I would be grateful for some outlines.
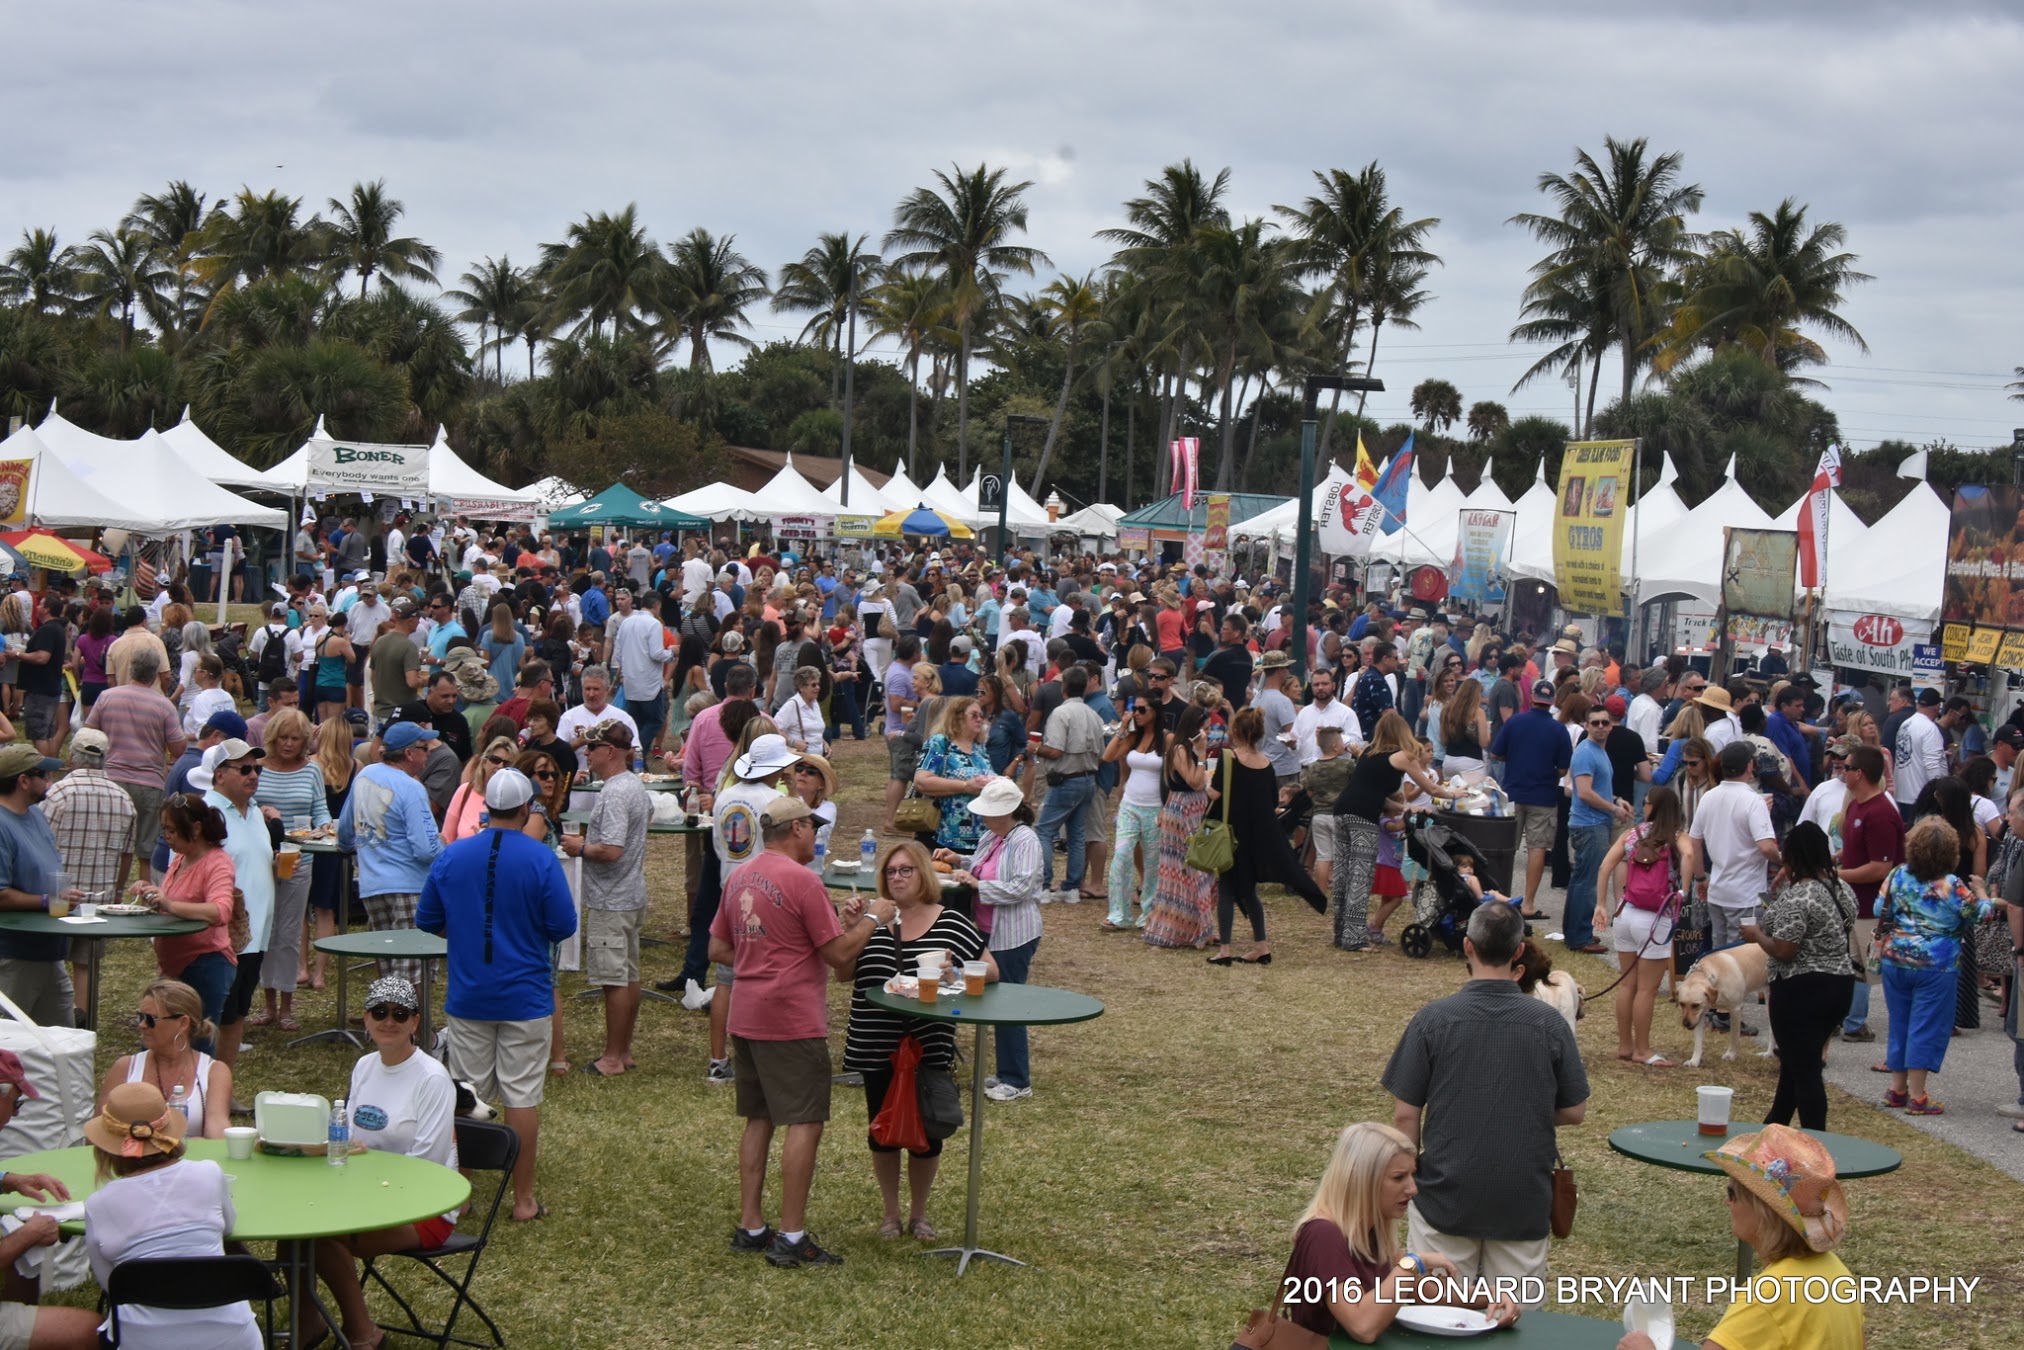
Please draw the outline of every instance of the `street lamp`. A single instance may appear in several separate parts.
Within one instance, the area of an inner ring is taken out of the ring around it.
[[[998,551],[1002,563],[1009,555],[1009,527],[1008,523],[1010,487],[1013,481],[1013,428],[1015,424],[1047,426],[1047,419],[1028,415],[1007,414],[1003,433],[1001,474],[998,485]],[[986,491],[980,494],[980,510],[988,493],[990,475],[985,475],[982,484]]]
[[[1297,504],[1297,538],[1292,600],[1293,620],[1289,650],[1299,661],[1306,661],[1310,573],[1313,544],[1312,493],[1316,469],[1316,421],[1318,394],[1325,389],[1352,392],[1384,392],[1384,383],[1376,378],[1310,375],[1305,378],[1299,485]]]

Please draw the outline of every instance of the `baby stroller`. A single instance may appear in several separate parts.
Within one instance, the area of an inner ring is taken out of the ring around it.
[[[1406,925],[1398,937],[1399,949],[1411,958],[1426,958],[1437,940],[1450,952],[1460,954],[1469,918],[1479,903],[1455,864],[1457,857],[1469,857],[1479,880],[1489,875],[1488,860],[1470,841],[1438,821],[1431,812],[1413,812],[1406,816],[1405,846],[1407,855],[1426,875],[1413,885],[1411,896],[1414,921]]]

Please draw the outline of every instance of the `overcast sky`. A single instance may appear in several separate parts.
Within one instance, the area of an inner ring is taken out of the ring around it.
[[[1725,228],[1790,196],[1841,223],[1874,282],[1853,291],[1845,310],[1872,350],[1830,343],[1829,394],[1849,443],[1944,437],[1966,447],[2007,443],[2024,412],[2001,388],[2024,357],[2023,202],[2016,128],[2024,124],[2024,25],[1996,3],[1915,8],[1856,0],[1652,7],[1546,0],[1524,5],[1428,0],[1379,3],[1031,0],[1018,4],[779,1],[739,5],[431,0],[274,4],[262,0],[71,0],[9,7],[10,68],[0,91],[0,234],[53,225],[69,243],[115,221],[137,195],[183,177],[215,195],[278,187],[316,209],[357,181],[383,177],[408,207],[407,228],[445,252],[447,280],[487,254],[528,262],[574,218],[636,202],[659,240],[707,226],[771,272],[829,229],[882,233],[900,196],[952,162],[1002,165],[1030,180],[1030,238],[1065,272],[1098,267],[1109,251],[1092,238],[1162,165],[1184,158],[1233,170],[1233,212],[1261,216],[1308,193],[1313,170],[1381,161],[1407,213],[1441,218],[1431,247],[1444,258],[1417,333],[1385,333],[1373,414],[1403,420],[1412,384],[1435,375],[1513,411],[1569,415],[1573,391],[1551,380],[1509,392],[1536,354],[1506,343],[1536,245],[1506,218],[1544,206],[1534,183],[1611,134],[1678,151],[1707,198],[1697,228]],[[800,321],[765,312],[754,337],[792,336]]]

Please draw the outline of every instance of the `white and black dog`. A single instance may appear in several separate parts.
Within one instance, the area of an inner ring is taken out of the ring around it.
[[[464,1080],[454,1080],[456,1099],[454,1113],[457,1118],[478,1121],[490,1121],[495,1119],[497,1114],[491,1106],[478,1098],[472,1085]]]

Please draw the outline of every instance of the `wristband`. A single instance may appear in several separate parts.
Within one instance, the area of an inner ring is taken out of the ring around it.
[[[1398,1267],[1401,1271],[1412,1271],[1423,1277],[1426,1273],[1427,1269],[1425,1262],[1418,1254],[1408,1251],[1403,1254],[1399,1260]]]

